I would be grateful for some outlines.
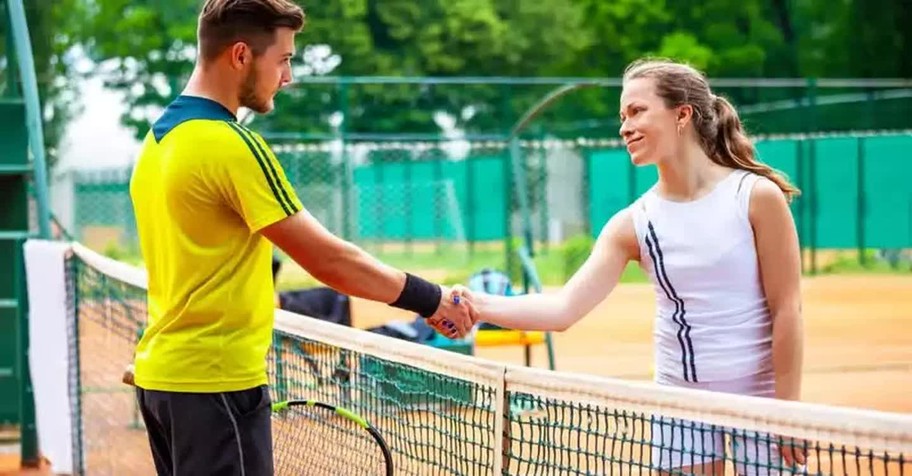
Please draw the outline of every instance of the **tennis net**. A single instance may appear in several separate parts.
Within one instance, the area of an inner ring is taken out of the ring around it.
[[[469,475],[574,475],[687,473],[686,467],[717,461],[723,474],[793,474],[912,475],[912,416],[705,392],[501,364],[278,311],[273,345],[267,359],[273,400],[312,399],[347,408],[365,417],[380,431],[392,450],[397,475],[440,474]],[[131,389],[119,382],[124,368],[130,362],[146,318],[144,273],[139,269],[101,256],[75,243],[65,258],[66,316],[69,338],[68,359],[74,469],[77,474],[154,474],[148,446]],[[313,449],[292,445],[276,447],[276,474],[346,474],[346,461],[330,458],[314,459]],[[781,460],[777,447],[795,445],[807,453],[807,465],[791,467]],[[279,421],[273,428],[278,439],[283,428]],[[346,445],[346,441],[329,441],[326,445]]]

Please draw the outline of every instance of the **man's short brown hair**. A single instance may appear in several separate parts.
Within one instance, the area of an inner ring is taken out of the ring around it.
[[[277,28],[289,28],[299,32],[303,27],[305,19],[304,11],[291,0],[206,0],[201,11],[198,28],[200,55],[205,60],[212,59],[221,53],[226,48],[239,41],[247,43],[256,55],[262,54],[274,41],[274,34]]]

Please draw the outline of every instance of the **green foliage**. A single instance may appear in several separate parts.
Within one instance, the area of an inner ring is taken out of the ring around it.
[[[897,249],[883,250],[866,249],[864,253],[864,265],[857,251],[843,251],[827,263],[821,266],[817,273],[821,274],[907,274],[912,273],[912,250],[901,250]]]
[[[802,76],[869,77],[912,77],[912,6],[902,0],[847,0],[833,3],[804,0],[708,0],[700,2],[673,2],[666,0],[425,0],[330,0],[304,3],[309,22],[299,38],[296,76],[314,75],[355,76],[572,76],[617,77],[631,60],[649,54],[686,60],[715,77],[791,77]],[[121,119],[141,137],[160,108],[180,92],[194,65],[199,0],[56,0],[26,2],[47,125],[47,139],[52,163],[67,121],[78,109],[72,58],[66,54],[77,49],[90,55],[109,88],[123,95],[130,108]],[[551,87],[515,87],[488,85],[362,85],[338,86],[332,84],[293,88],[278,97],[278,112],[255,118],[255,127],[264,132],[335,132],[330,120],[344,110],[344,132],[399,133],[439,133],[435,113],[446,112],[456,121],[455,126],[471,133],[501,133]],[[618,92],[605,90],[582,91],[548,114],[550,123],[564,125],[572,135],[586,118],[615,118]],[[756,100],[750,91],[741,91],[734,100]],[[0,35],[0,52],[5,51],[6,34]],[[797,89],[776,99],[802,93]],[[605,125],[590,130],[604,133]],[[0,85],[8,88],[4,73]]]
[[[564,281],[568,281],[577,271],[587,259],[591,253],[595,240],[588,234],[579,234],[570,238],[561,245],[559,249],[562,259],[562,263],[563,267],[562,271]]]
[[[124,246],[113,241],[108,243],[101,253],[106,257],[133,265],[138,266],[142,265],[142,259],[138,250],[133,247]]]
[[[700,44],[699,40],[692,34],[687,32],[675,32],[664,37],[661,44],[657,55],[661,57],[677,58],[678,60],[685,61],[697,68],[705,70],[710,66],[713,60],[713,51],[707,46]]]
[[[308,25],[300,36],[299,47],[304,53],[296,69],[305,75],[468,76],[619,76],[627,62],[643,55],[660,55],[688,61],[715,76],[911,76],[912,59],[901,51],[912,44],[912,33],[907,29],[912,9],[898,0],[876,0],[876,8],[858,0],[830,4],[810,1],[712,0],[697,3],[642,0],[542,0],[534,2],[515,0],[430,0],[418,3],[404,0],[336,0],[306,4]],[[444,110],[457,120],[456,125],[470,132],[500,132],[545,91],[534,87],[520,90],[488,85],[466,86],[358,85],[343,90],[331,85],[296,89],[279,97],[279,113],[258,117],[256,126],[263,131],[330,132],[329,117],[351,104],[343,126],[347,132],[438,132],[433,113]],[[83,5],[78,38],[97,61],[110,61],[114,66],[107,85],[125,94],[133,108],[123,119],[141,135],[146,128],[147,106],[164,106],[177,92],[192,70],[198,0],[171,0],[165,9],[158,0],[67,0],[56,11]],[[586,91],[584,100],[562,114],[592,117],[613,116],[614,100],[593,100],[599,93]]]
[[[39,93],[39,100],[44,112],[44,122],[43,126],[47,164],[49,168],[58,162],[59,147],[68,123],[80,110],[75,92],[77,75],[68,56],[75,44],[74,24],[69,20],[84,8],[84,0],[55,0],[51,1],[28,1],[24,2]],[[0,5],[0,94],[7,96],[18,96],[22,92],[15,54],[15,49],[8,31],[6,6],[4,1]]]
[[[135,131],[138,139],[148,130],[149,119],[153,118],[156,110],[170,102],[179,92],[193,68],[195,58],[196,24],[200,2],[196,0],[170,0],[165,9],[161,0],[81,0],[86,6],[86,14],[77,20],[80,26],[78,39],[94,61],[107,65],[98,72],[103,73],[106,86],[121,93],[130,107],[122,117],[122,122]]]

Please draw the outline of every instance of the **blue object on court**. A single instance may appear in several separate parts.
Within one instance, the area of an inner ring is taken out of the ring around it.
[[[473,292],[504,296],[515,296],[511,279],[506,273],[492,268],[484,268],[470,276],[467,287]],[[483,322],[477,325],[478,329],[490,330],[503,329],[493,324]]]
[[[490,268],[484,268],[470,276],[467,287],[474,292],[482,292],[488,294],[506,296],[511,296],[515,295],[510,277],[504,272]]]

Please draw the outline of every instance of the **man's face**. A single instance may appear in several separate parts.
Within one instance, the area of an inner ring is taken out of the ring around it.
[[[278,28],[275,33],[275,41],[259,56],[254,58],[242,83],[239,98],[241,105],[258,113],[264,114],[274,110],[274,98],[278,91],[292,81],[291,60],[295,52],[294,40],[295,36],[294,30],[287,28]]]

